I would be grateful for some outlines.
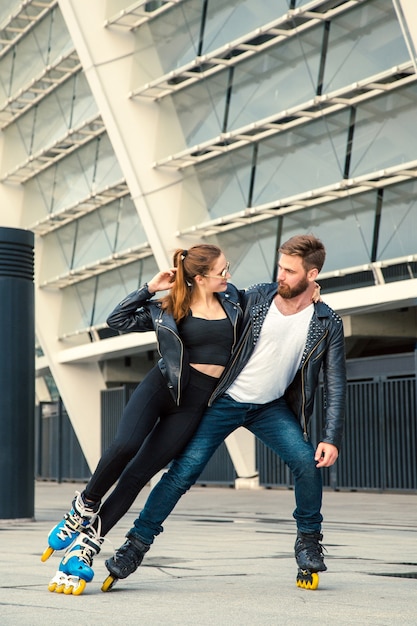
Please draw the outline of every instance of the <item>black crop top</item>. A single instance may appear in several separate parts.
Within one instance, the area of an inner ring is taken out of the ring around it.
[[[230,355],[233,342],[233,332],[232,325],[227,317],[222,319],[214,320],[207,320],[203,318],[195,317],[190,314],[180,322],[179,329],[181,337],[187,350],[188,350],[190,363],[195,363],[221,365],[226,365]]]

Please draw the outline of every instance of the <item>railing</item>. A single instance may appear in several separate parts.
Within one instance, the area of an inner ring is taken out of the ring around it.
[[[347,409],[345,434],[339,458],[334,467],[323,470],[324,486],[334,489],[417,492],[417,456],[416,452],[417,432],[416,380],[414,375],[403,375],[363,380],[351,380],[348,384]],[[58,404],[44,405],[38,426],[36,475],[38,479],[53,480],[73,480],[88,479],[89,472],[64,408],[60,412]],[[129,385],[115,389],[110,389],[102,392],[102,452],[113,440],[123,409],[136,385]],[[261,442],[256,441],[257,464],[261,486],[293,488],[293,478],[285,464]],[[202,473],[197,484],[234,485],[236,475],[224,442],[218,449]],[[321,416],[323,408],[322,389],[317,394],[315,411],[310,424],[310,436],[314,445],[320,440],[322,429]]]
[[[334,467],[323,471],[324,485],[336,489],[417,492],[417,456],[416,452],[417,432],[416,381],[414,376],[404,376],[391,379],[381,378],[374,380],[348,382],[347,407],[345,433],[339,458]],[[261,443],[257,441],[257,459],[261,485],[292,487],[293,481],[283,462],[279,459]],[[318,393],[315,413],[312,419],[310,429],[312,442],[316,444],[321,439],[322,423],[318,416],[322,414],[323,408],[322,394]]]

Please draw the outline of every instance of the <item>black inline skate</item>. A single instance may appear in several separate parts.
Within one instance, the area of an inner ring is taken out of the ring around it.
[[[116,583],[120,579],[124,579],[134,572],[141,564],[145,554],[149,550],[150,546],[144,543],[137,537],[130,533],[126,533],[127,540],[116,552],[112,558],[105,560],[105,564],[110,574],[103,583],[101,590],[105,592],[110,590]]]
[[[308,534],[298,531],[295,546],[295,556],[299,570],[297,574],[296,585],[301,588],[313,590],[318,589],[319,579],[318,572],[327,570],[324,560],[323,553],[323,547],[321,543],[323,536],[320,532]]]

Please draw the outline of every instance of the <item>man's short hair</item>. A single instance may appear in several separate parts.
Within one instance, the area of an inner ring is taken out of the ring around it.
[[[292,237],[280,246],[279,251],[282,254],[293,256],[301,256],[304,268],[308,271],[316,267],[320,273],[324,264],[326,253],[323,243],[313,235],[309,234],[310,235],[297,235]]]

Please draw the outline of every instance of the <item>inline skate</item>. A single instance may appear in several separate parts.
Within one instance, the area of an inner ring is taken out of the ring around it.
[[[92,568],[93,559],[100,551],[104,538],[100,536],[101,527],[100,518],[96,517],[94,523],[87,527],[82,529],[73,543],[67,550],[59,565],[59,569],[49,583],[48,590],[52,592],[61,593],[68,595],[79,595],[84,591],[86,584],[92,580],[94,576],[94,572]]]
[[[68,548],[79,534],[81,529],[86,527],[95,521],[101,503],[86,503],[81,493],[75,492],[75,497],[72,503],[72,508],[57,525],[53,527],[48,536],[48,546],[43,553],[40,560],[44,562],[51,556],[54,551],[63,550]]]
[[[116,583],[120,579],[124,579],[135,571],[141,564],[145,554],[149,550],[150,546],[142,542],[139,538],[128,532],[126,542],[117,550],[113,557],[104,562],[110,574],[103,583],[101,590],[105,592],[110,590]]]
[[[294,548],[295,550],[295,556],[298,567],[296,582],[297,587],[313,590],[317,589],[319,584],[319,577],[318,572],[327,570],[324,560],[323,553],[323,547],[321,543],[322,535],[320,532],[308,534],[298,531]]]

